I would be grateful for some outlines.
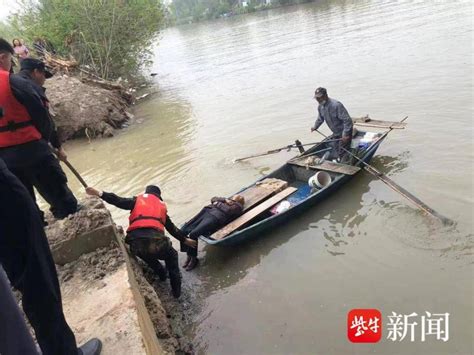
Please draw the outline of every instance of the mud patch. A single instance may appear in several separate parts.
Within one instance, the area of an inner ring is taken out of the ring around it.
[[[117,270],[126,261],[116,242],[112,242],[108,248],[100,248],[91,253],[83,255],[76,261],[61,266],[57,265],[58,277],[61,283],[67,282],[75,276],[78,276],[82,279],[88,281],[94,281],[103,279],[106,275],[111,274]]]
[[[73,239],[80,235],[106,225],[112,224],[110,213],[100,199],[96,198],[88,198],[81,201],[82,208],[74,214],[70,215],[66,218],[61,220],[56,220],[49,212],[45,215],[48,225],[45,229],[50,246],[53,247],[57,244],[65,240]]]
[[[114,130],[121,127],[131,119],[132,115],[126,111],[129,103],[117,92],[81,82],[78,78],[65,75],[57,75],[46,81],[46,86],[48,90],[48,94],[51,104],[50,108],[57,126],[59,138],[63,141],[77,137],[94,137],[98,136],[109,137],[114,135]]]
[[[74,292],[88,292],[92,290],[99,292],[105,287],[115,287],[110,282],[126,263],[126,258],[116,238],[123,241],[124,233],[120,227],[115,227],[108,211],[100,199],[89,198],[80,202],[83,206],[81,210],[63,220],[55,220],[48,215],[49,225],[46,230],[52,250],[62,247],[72,240],[80,240],[86,243],[95,243],[99,235],[98,231],[103,230],[107,233],[112,234],[113,241],[106,247],[100,247],[89,253],[80,255],[74,261],[68,262],[63,265],[56,265],[60,282],[66,293],[64,298],[74,303]],[[194,353],[190,339],[184,335],[184,329],[191,323],[191,317],[194,313],[192,305],[194,302],[192,298],[193,293],[187,281],[183,279],[183,290],[181,299],[177,300],[171,295],[171,288],[168,280],[161,282],[145,264],[131,256],[130,259],[133,272],[157,337],[161,346],[167,353],[190,354]],[[72,317],[75,313],[71,311]]]
[[[141,267],[133,257],[131,257],[131,262],[136,281],[137,281],[140,293],[143,298],[157,337],[164,350],[170,353],[176,353],[179,349],[180,345],[178,339],[175,337],[174,332],[168,319],[167,313],[161,300],[158,296],[155,290],[149,283],[143,274]]]
[[[147,284],[151,285],[154,291],[158,296],[166,315],[167,320],[172,330],[173,336],[177,342],[175,350],[177,354],[195,354],[195,350],[191,339],[185,330],[189,327],[193,320],[193,316],[196,312],[197,298],[192,283],[188,282],[188,275],[183,273],[182,292],[180,299],[175,299],[171,293],[171,287],[168,279],[162,282],[151,269],[144,263],[138,260],[135,264],[135,268],[139,268],[135,273],[141,273]],[[152,310],[148,309],[151,315]]]

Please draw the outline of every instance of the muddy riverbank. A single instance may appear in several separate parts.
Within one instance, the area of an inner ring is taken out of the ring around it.
[[[95,328],[103,334],[104,348],[110,350],[109,339],[132,337],[137,337],[141,334],[128,334],[124,326],[119,329],[105,329],[107,325],[100,326],[92,313],[88,315],[86,311],[82,311],[77,315],[71,304],[78,301],[70,291],[77,290],[77,296],[98,293],[100,289],[106,286],[110,288],[119,288],[120,284],[125,281],[122,277],[118,276],[126,263],[124,251],[119,245],[116,237],[123,241],[124,235],[122,228],[116,228],[107,209],[99,199],[89,198],[81,201],[83,208],[78,212],[58,222],[47,215],[49,224],[46,230],[55,260],[59,257],[62,265],[57,265],[58,275],[64,294],[64,306],[73,325],[78,323],[83,324],[89,319],[91,329]],[[193,353],[191,342],[184,334],[183,329],[187,326],[192,312],[190,306],[192,294],[188,287],[183,287],[183,295],[178,301],[171,296],[169,281],[161,282],[146,265],[135,258],[130,257],[130,263],[138,286],[138,290],[142,297],[159,343],[166,353],[177,353],[186,354]],[[85,243],[89,249],[76,259],[66,263],[69,259],[75,257],[70,255],[69,249],[83,250]],[[108,228],[109,245],[96,248],[98,241],[104,237],[104,228]],[[107,312],[107,317],[118,318],[123,317],[123,310],[119,307]],[[79,327],[72,327],[80,340],[85,337],[86,330]],[[103,294],[105,303],[114,301],[106,299]]]
[[[47,95],[50,101],[50,110],[57,127],[59,138],[63,141],[75,138],[85,137],[89,138],[102,137],[110,137],[114,135],[116,130],[128,126],[133,120],[133,116],[129,111],[130,107],[134,100],[133,95],[121,85],[102,81],[94,81],[90,79],[58,73],[46,82]]]

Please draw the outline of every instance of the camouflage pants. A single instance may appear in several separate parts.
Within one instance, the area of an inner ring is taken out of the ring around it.
[[[153,238],[127,238],[126,242],[129,244],[131,253],[141,259],[158,275],[161,280],[165,280],[168,272],[173,293],[175,297],[179,297],[181,286],[181,275],[178,260],[178,253],[172,246],[172,244],[169,238],[165,236],[158,236]],[[159,260],[164,260],[167,269],[165,269]]]

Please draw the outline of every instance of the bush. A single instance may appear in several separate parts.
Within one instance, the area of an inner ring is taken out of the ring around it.
[[[150,63],[150,48],[152,44],[163,25],[163,10],[160,0],[24,0],[21,7],[21,11],[12,16],[11,23],[22,36],[33,42],[37,37],[50,41],[58,53],[66,56],[71,54],[83,65],[87,65],[93,73],[105,79],[114,79],[120,77],[130,78],[138,75],[142,66]]]

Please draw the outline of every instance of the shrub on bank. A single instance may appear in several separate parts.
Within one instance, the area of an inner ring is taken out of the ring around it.
[[[74,56],[81,65],[85,65],[95,74],[105,79],[115,79],[119,77],[133,78],[139,75],[141,67],[150,63],[151,48],[163,24],[163,9],[160,0],[127,1],[121,0],[94,1],[82,0],[23,0],[21,4],[20,10],[11,17],[11,23],[18,33],[30,43],[34,43],[41,39],[49,42],[56,52],[66,57],[70,55]]]

